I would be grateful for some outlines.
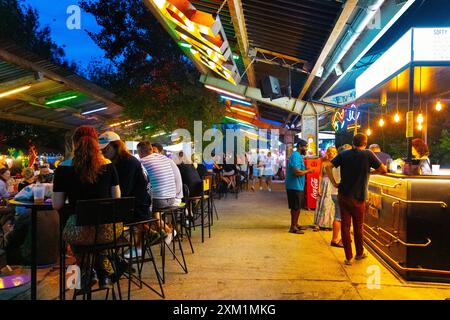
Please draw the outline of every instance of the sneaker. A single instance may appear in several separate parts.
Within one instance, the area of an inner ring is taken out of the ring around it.
[[[142,256],[142,248],[134,248],[131,250],[133,250],[132,254],[133,258],[140,257]],[[124,256],[125,259],[130,259],[131,254],[129,250],[128,252],[125,253]]]
[[[364,259],[368,257],[367,253],[364,252],[363,254],[355,256],[355,260],[360,260]]]
[[[107,275],[99,277],[99,289],[109,289],[113,288],[113,283],[109,276],[105,276]]]
[[[173,230],[173,232],[169,233],[166,238],[165,241],[167,245],[170,245],[172,241],[176,236],[177,234],[176,230]]]
[[[272,192],[272,189],[270,188],[267,189],[269,190],[267,191]]]
[[[345,259],[344,262],[345,265],[352,265],[353,261],[352,263],[352,259],[349,260]]]

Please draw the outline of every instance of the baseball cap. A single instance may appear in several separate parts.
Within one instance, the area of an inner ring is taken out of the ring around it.
[[[297,144],[297,147],[304,147],[308,145],[307,141],[306,141],[302,139],[300,139]]]
[[[105,132],[99,136],[99,143],[100,149],[102,149],[106,147],[110,142],[117,141],[121,140],[119,135],[117,133],[110,131],[106,131],[108,132]]]

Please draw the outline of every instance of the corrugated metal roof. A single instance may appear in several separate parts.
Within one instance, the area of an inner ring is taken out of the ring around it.
[[[25,80],[27,84],[31,84],[31,88],[18,94],[0,99],[0,118],[11,120],[62,128],[71,128],[86,124],[100,127],[108,120],[121,115],[123,108],[117,101],[117,97],[112,93],[79,76],[72,71],[37,56],[21,48],[9,41],[0,39],[0,92],[2,83]],[[63,94],[74,94],[78,98],[49,105],[45,105],[49,100],[59,97]],[[104,107],[109,109],[89,115],[82,115],[80,113]],[[44,77],[29,77],[41,72]]]

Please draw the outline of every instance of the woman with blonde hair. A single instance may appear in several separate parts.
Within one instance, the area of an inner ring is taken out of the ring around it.
[[[337,149],[334,147],[328,147],[326,151],[325,155],[322,159],[321,170],[319,177],[319,185],[316,208],[314,218],[314,223],[318,228],[323,229],[332,229],[332,225],[334,220],[335,207],[331,197],[332,193],[332,185],[326,173],[325,168],[330,162],[337,154]]]

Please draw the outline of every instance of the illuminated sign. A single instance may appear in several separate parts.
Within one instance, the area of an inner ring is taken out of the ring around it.
[[[345,109],[341,109],[336,112],[332,118],[332,125],[335,131],[337,132],[346,130],[355,125],[359,119],[361,114],[357,109],[355,105],[354,104],[349,108]]]
[[[219,75],[235,85],[240,82],[240,77],[228,42],[222,25],[219,16],[213,17],[213,15],[197,10],[188,0],[149,0],[153,5],[162,15],[178,36],[182,40],[190,45],[190,51],[195,59]]]
[[[406,33],[393,45],[376,61],[356,79],[356,98],[359,98],[386,80],[412,62],[450,62],[450,28],[413,28]]]

